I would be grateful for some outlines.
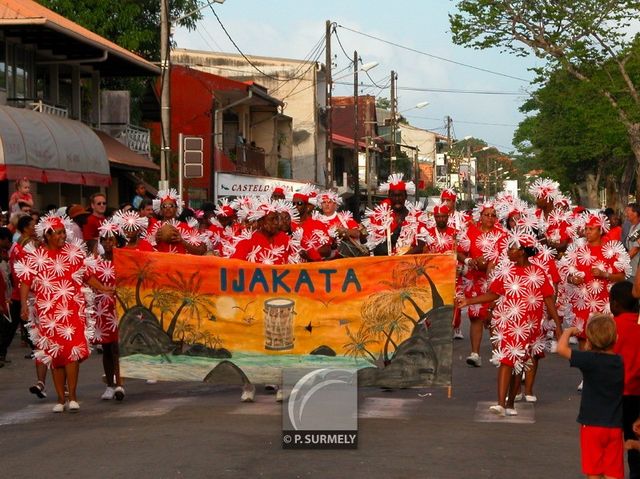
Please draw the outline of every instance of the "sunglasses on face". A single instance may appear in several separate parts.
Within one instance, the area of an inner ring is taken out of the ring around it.
[[[106,205],[106,202],[96,202],[96,204],[95,202],[96,206]]]

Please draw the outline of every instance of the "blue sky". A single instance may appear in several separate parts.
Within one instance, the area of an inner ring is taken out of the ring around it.
[[[349,28],[417,50],[455,61],[529,80],[534,76],[529,68],[542,65],[540,61],[532,57],[522,58],[495,50],[478,51],[453,45],[447,14],[455,10],[455,2],[446,0],[398,0],[394,2],[375,0],[226,0],[223,5],[214,5],[215,10],[236,43],[247,54],[304,59],[324,34],[327,19]],[[378,86],[388,84],[391,69],[397,72],[399,110],[416,126],[446,134],[444,117],[452,116],[455,137],[461,139],[469,135],[480,138],[506,152],[512,149],[513,130],[523,117],[518,110],[532,88],[529,82],[486,73],[408,51],[374,40],[338,27],[337,32],[343,46],[350,58],[356,49],[364,63],[375,61],[380,64],[368,73]],[[199,22],[197,31],[176,30],[175,37],[178,47],[236,53],[235,49],[222,30],[209,8],[203,10],[204,18]],[[517,93],[517,95],[488,95],[400,90],[405,87],[428,89],[478,90]],[[348,68],[350,62],[340,48],[334,35],[332,42],[335,72]],[[362,87],[361,93],[389,97],[389,89]],[[353,86],[336,85],[333,95],[353,95]],[[423,100],[431,103],[425,109],[411,109]],[[365,75],[360,74],[361,82],[372,83]],[[319,59],[324,63],[324,52]],[[352,71],[347,69],[340,76]]]

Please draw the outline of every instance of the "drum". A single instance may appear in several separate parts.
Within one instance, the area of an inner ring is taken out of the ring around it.
[[[264,301],[264,323],[265,349],[270,350],[286,350],[293,349],[294,345],[294,315],[296,314],[294,310],[294,301],[287,298],[275,298]]]

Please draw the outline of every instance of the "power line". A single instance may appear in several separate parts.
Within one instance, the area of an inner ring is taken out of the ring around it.
[[[452,89],[432,88],[410,87],[402,87],[398,86],[397,89],[403,91],[433,92],[438,93],[472,94],[495,95],[525,96],[525,93],[521,92],[497,91],[483,90],[472,90]],[[333,83],[344,85],[351,85],[351,83],[345,82],[335,82]],[[375,87],[377,85],[363,84],[364,87]]]
[[[214,15],[227,37],[231,42],[236,49],[245,60],[248,63],[257,71],[264,76],[272,79],[278,81],[289,81],[302,79],[305,77],[296,77],[282,78],[275,76],[269,74],[263,71],[249,59],[239,47],[228,32],[215,11],[211,3],[209,6]]]
[[[461,66],[484,72],[529,83],[530,80],[482,68],[445,58],[425,52],[390,41],[352,29],[343,25],[337,24],[337,26],[352,32],[381,42],[425,56]]]
[[[496,126],[511,127],[515,127],[520,126],[515,124],[492,123],[480,122],[466,121],[456,120],[457,123],[477,125],[488,126]],[[431,120],[438,120],[438,118],[418,116],[416,115],[404,115],[405,117],[410,118],[422,119]]]
[[[344,47],[343,46],[339,36],[336,28],[337,24],[334,22],[332,25],[332,32],[335,36],[342,51],[345,56],[349,61],[352,65],[353,61],[352,58],[348,55]],[[356,67],[355,65],[354,68]]]

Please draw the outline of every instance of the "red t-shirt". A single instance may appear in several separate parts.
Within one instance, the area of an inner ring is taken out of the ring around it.
[[[624,395],[640,395],[640,324],[638,324],[639,313],[633,313],[627,312],[619,315],[614,318],[617,327],[618,339],[614,347],[614,352],[622,356],[624,365]]]
[[[106,219],[103,217],[99,217],[94,214],[88,215],[87,221],[83,227],[82,231],[83,235],[83,239],[86,241],[99,238],[99,228]]]

